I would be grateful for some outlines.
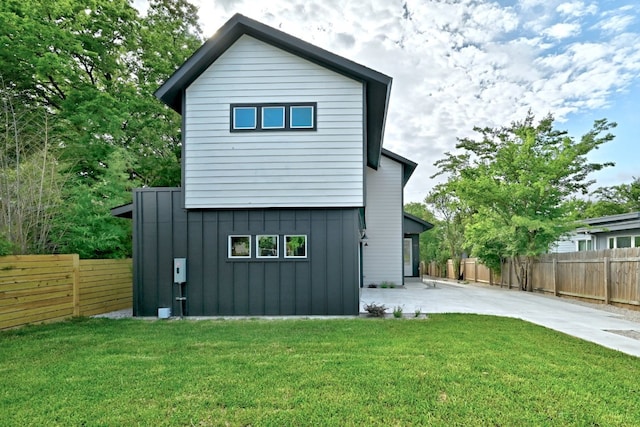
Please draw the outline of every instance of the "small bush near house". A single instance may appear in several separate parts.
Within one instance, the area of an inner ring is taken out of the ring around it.
[[[402,317],[403,313],[403,307],[401,306],[395,306],[393,310],[393,315],[395,318],[399,318]]]
[[[364,306],[364,310],[368,312],[370,316],[377,317],[384,317],[385,315],[386,309],[387,307],[383,305],[380,305],[373,303],[369,304],[365,304]]]

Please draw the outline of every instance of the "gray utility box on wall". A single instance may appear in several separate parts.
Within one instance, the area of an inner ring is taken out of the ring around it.
[[[174,280],[173,278],[174,283],[186,283],[186,258],[174,258],[174,264],[173,268],[174,268],[173,272]]]

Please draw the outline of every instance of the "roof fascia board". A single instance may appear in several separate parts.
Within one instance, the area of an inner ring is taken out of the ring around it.
[[[389,158],[403,165],[403,187],[407,183],[409,179],[417,167],[417,163],[414,162],[404,157],[390,151],[386,149],[382,149],[381,154],[388,158]]]

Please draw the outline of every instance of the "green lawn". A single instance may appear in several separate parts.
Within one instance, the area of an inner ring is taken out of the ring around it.
[[[259,425],[403,425],[568,425],[591,426],[640,425],[640,360],[515,319],[467,315],[433,315],[427,320],[396,319],[176,321],[155,321],[90,319],[0,332],[0,425],[58,425],[62,426]]]

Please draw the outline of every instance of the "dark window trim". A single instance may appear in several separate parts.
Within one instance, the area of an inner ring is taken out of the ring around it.
[[[317,102],[292,102],[290,103],[234,103],[230,104],[229,127],[230,132],[234,133],[251,132],[296,132],[317,131]],[[262,128],[262,107],[285,107],[285,128]],[[256,108],[256,128],[238,129],[234,128],[234,108],[247,107]],[[309,106],[313,107],[313,114],[312,118],[313,122],[313,127],[296,127],[292,128],[290,124],[290,111],[291,107],[307,107]]]

